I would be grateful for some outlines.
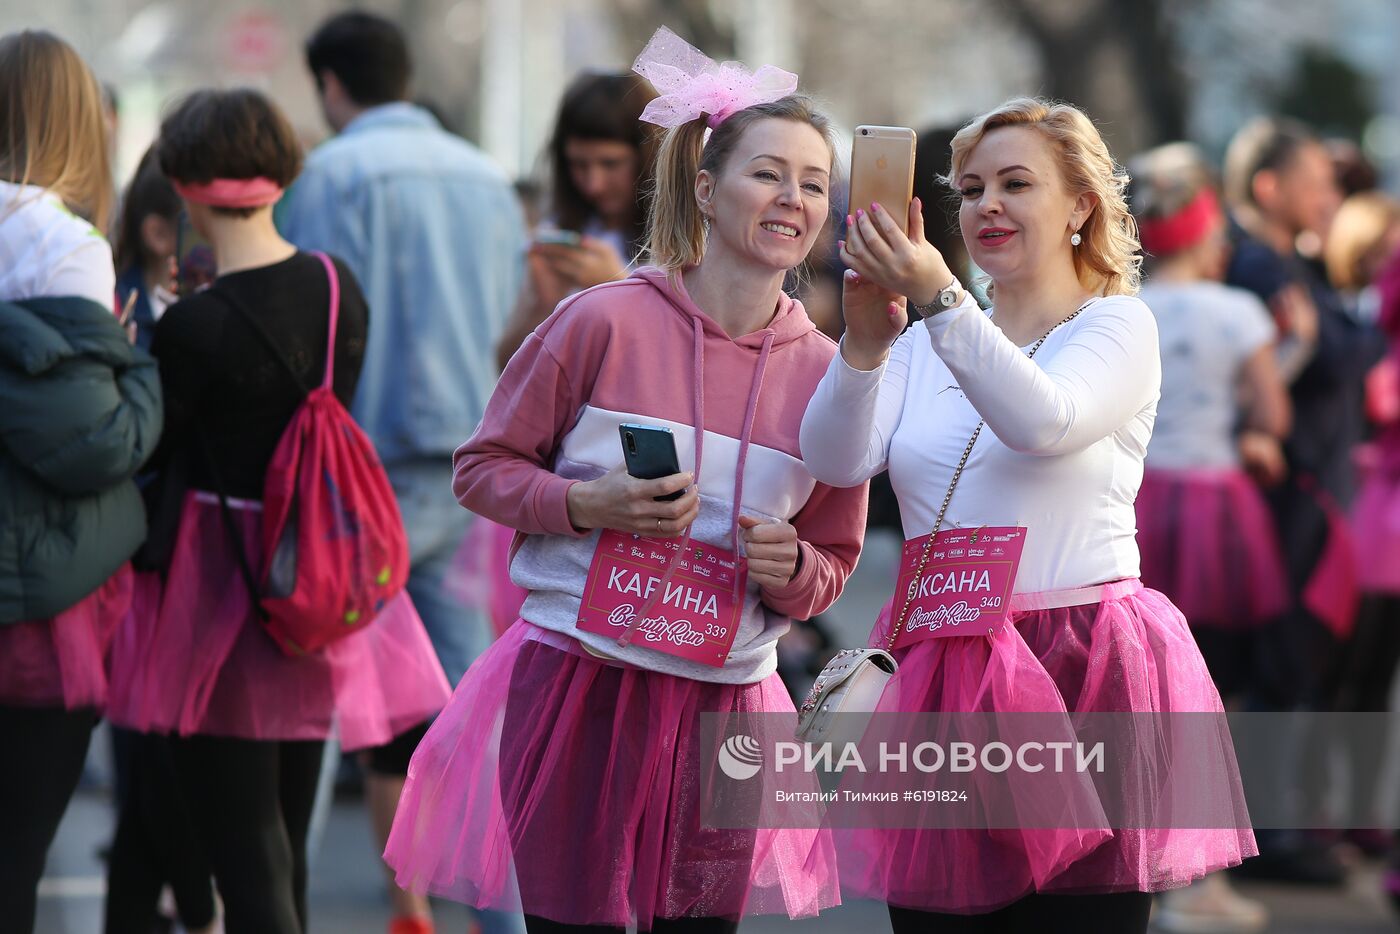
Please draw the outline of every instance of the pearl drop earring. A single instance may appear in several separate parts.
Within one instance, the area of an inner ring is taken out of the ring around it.
[[[1070,236],[1070,242],[1072,246],[1079,246],[1082,242],[1082,236],[1076,231]]]

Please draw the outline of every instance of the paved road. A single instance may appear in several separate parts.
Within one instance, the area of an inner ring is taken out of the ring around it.
[[[388,908],[366,818],[358,802],[340,802],[334,807],[313,870],[310,887],[312,934],[382,934],[387,928]],[[105,795],[85,791],[76,797],[67,814],[50,861],[40,906],[37,934],[96,934],[101,931],[102,868],[95,851],[111,834],[112,817]],[[1392,919],[1380,894],[1377,867],[1359,864],[1346,891],[1323,892],[1254,886],[1245,891],[1266,901],[1275,920],[1268,930],[1277,934],[1392,934],[1400,928]],[[788,931],[812,934],[885,934],[890,930],[881,906],[859,902],[823,914],[820,918],[801,922],[758,918],[743,923],[742,934],[771,934]],[[467,915],[458,905],[439,905],[439,931],[456,934],[466,929]]]

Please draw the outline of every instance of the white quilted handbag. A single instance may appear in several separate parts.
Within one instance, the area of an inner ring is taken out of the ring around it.
[[[830,742],[838,744],[858,741],[868,719],[857,715],[873,713],[887,683],[899,665],[889,652],[875,648],[843,649],[821,671],[800,709],[796,734],[798,739],[815,744]]]

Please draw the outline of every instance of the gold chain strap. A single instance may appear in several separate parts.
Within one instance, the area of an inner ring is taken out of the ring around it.
[[[929,559],[934,538],[940,530],[956,487],[982,429],[985,425],[985,420],[979,420],[960,458],[937,515],[935,523],[922,550],[919,563],[905,595],[905,600],[897,623],[893,626],[885,648],[891,651],[903,630],[907,616],[917,593],[920,581]],[[1089,303],[1087,302],[1074,312],[1052,327],[1039,339],[1028,353],[1028,359],[1032,358],[1054,331],[1078,316]]]

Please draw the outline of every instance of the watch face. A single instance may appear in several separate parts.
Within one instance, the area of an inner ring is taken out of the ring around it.
[[[938,298],[938,304],[944,308],[949,308],[956,304],[957,294],[956,289],[948,289],[939,293]]]

